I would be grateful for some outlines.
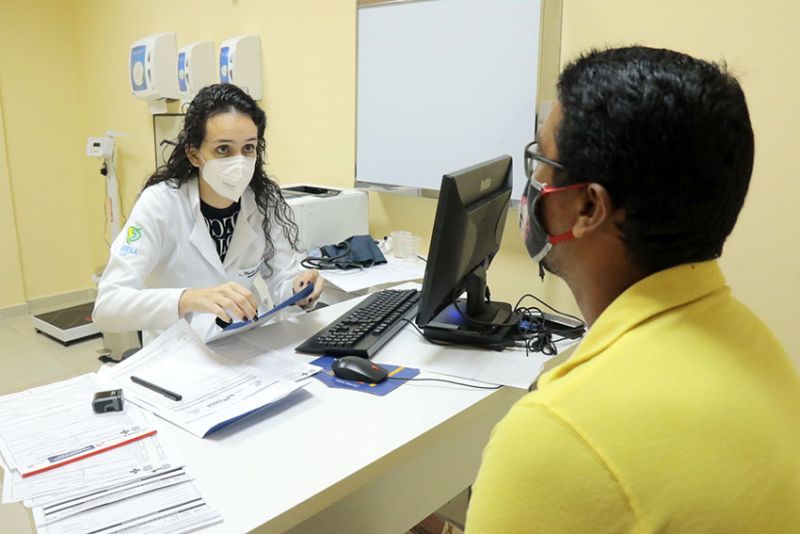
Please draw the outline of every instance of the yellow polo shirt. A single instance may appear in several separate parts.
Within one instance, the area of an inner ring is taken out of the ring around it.
[[[716,261],[678,266],[656,273],[628,288],[601,314],[570,360],[540,378],[539,389],[520,400],[496,427],[485,450],[467,515],[467,532],[609,533],[613,532],[800,533],[800,379],[789,358],[768,328],[731,294]]]

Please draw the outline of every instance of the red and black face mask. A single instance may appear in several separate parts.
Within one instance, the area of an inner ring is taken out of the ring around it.
[[[590,182],[585,182],[558,187],[545,185],[531,177],[520,201],[520,219],[519,223],[526,248],[534,262],[541,262],[555,244],[575,238],[571,230],[557,235],[549,235],[544,228],[538,215],[538,210],[541,199],[548,195],[564,191],[576,189],[588,186]]]

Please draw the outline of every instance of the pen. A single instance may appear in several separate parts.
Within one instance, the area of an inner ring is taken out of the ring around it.
[[[158,393],[174,401],[182,401],[182,395],[170,391],[152,383],[142,379],[136,376],[130,376],[131,381],[135,383]]]

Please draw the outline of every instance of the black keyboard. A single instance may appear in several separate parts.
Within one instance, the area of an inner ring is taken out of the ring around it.
[[[404,319],[410,320],[416,315],[419,291],[413,290],[385,290],[372,294],[345,314],[294,349],[299,352],[337,356],[354,355],[369,359],[405,325]]]

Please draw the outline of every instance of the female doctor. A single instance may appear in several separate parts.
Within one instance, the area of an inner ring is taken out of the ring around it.
[[[183,316],[204,340],[219,330],[216,319],[226,322],[255,318],[258,314],[259,300],[254,293],[253,282],[256,276],[262,276],[275,302],[284,300],[310,283],[315,285],[313,293],[297,304],[307,309],[318,297],[323,287],[317,270],[302,270],[296,250],[297,227],[277,184],[267,176],[264,169],[266,115],[251,97],[233,84],[216,84],[202,89],[189,106],[177,144],[167,162],[149,178],[132,211],[125,227],[112,243],[109,261],[99,285],[93,318],[99,329],[106,332],[142,330],[145,343]]]

